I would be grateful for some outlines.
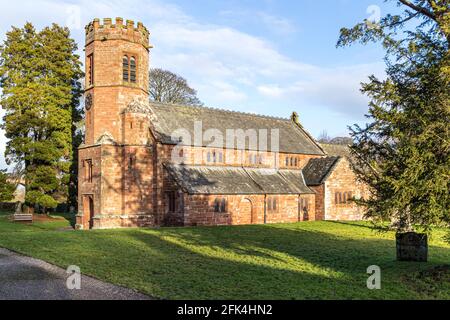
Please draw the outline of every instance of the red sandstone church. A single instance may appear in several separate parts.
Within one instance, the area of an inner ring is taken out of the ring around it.
[[[258,224],[320,220],[361,220],[364,212],[350,200],[367,195],[367,188],[358,182],[345,157],[331,156],[308,134],[299,122],[297,113],[286,119],[208,108],[154,103],[149,101],[149,32],[142,24],[117,18],[114,25],[111,19],[95,20],[86,27],[86,88],[85,92],[86,126],[85,143],[79,148],[79,208],[77,218],[77,229],[95,229],[125,227],[180,226]],[[211,132],[220,133],[227,137],[230,130],[236,134],[225,142],[205,139]],[[266,134],[255,144],[250,141],[254,132]],[[268,142],[261,148],[261,140]]]

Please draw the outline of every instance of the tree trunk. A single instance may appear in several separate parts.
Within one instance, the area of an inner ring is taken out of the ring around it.
[[[405,233],[397,233],[396,236],[397,258],[398,261],[405,261],[424,262],[428,262],[428,236],[425,234],[420,234],[413,232],[409,232]]]

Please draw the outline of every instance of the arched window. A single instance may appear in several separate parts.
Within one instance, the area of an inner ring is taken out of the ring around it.
[[[136,83],[136,59],[135,57],[131,57],[130,62],[130,80],[132,83]]]
[[[341,202],[341,194],[340,192],[336,192],[335,197],[335,204],[340,204]]]
[[[278,205],[277,202],[277,198],[275,198],[273,199],[272,208],[275,213],[277,210]]]
[[[289,159],[290,158],[286,157],[286,167],[290,166],[289,165]]]
[[[221,204],[219,199],[217,197],[214,202],[214,212],[219,213],[220,211],[220,206]]]
[[[298,158],[295,158],[295,166],[298,167]]]
[[[227,211],[227,202],[225,198],[223,198],[221,202],[221,207],[220,209],[222,213],[228,212]]]
[[[290,160],[290,165],[293,166],[294,166],[294,158],[291,157]]]
[[[123,59],[123,81],[129,82],[129,60],[128,56],[124,56]]]
[[[268,201],[267,207],[268,211],[272,211],[272,197],[271,199],[269,196]]]
[[[344,192],[343,196],[342,203],[346,204],[348,201],[348,196],[347,192]]]
[[[209,151],[207,154],[207,162],[210,163],[211,161],[211,154]]]

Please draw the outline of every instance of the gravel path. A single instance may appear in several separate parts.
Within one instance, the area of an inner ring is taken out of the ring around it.
[[[69,274],[63,269],[40,260],[28,257],[0,248],[0,300],[150,300],[151,298],[132,290],[107,283],[85,276],[81,276],[81,290],[69,290],[66,284]]]

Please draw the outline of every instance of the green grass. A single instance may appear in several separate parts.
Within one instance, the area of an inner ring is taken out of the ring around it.
[[[5,216],[0,216],[0,246],[51,262],[65,268],[70,265],[79,265],[82,272],[106,281],[133,288],[157,298],[172,299],[450,299],[450,272],[448,267],[436,268],[450,263],[450,246],[443,241],[445,230],[436,230],[430,242],[430,263],[395,262],[395,243],[393,233],[382,234],[376,233],[365,223],[316,222],[259,226],[146,229],[102,230],[86,232],[62,231],[69,224],[67,220],[29,225],[12,224]],[[366,288],[367,268],[371,265],[380,265],[382,273],[382,289],[370,291]]]

